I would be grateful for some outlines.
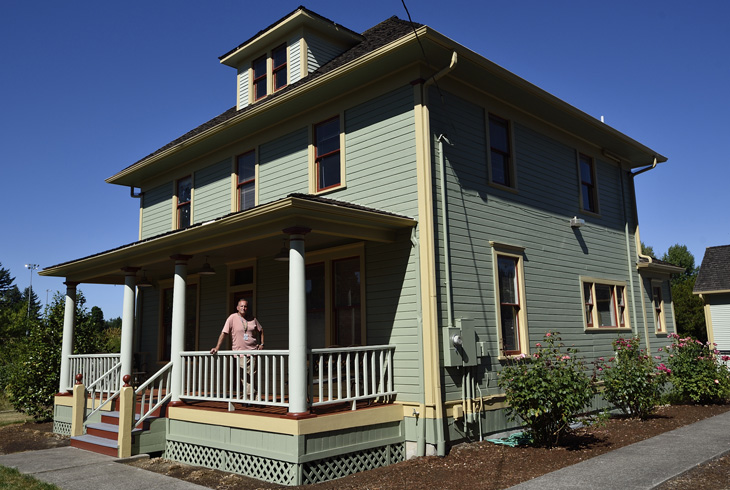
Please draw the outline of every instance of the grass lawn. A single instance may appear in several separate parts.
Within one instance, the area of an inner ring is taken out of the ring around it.
[[[47,483],[42,482],[30,476],[24,475],[19,472],[15,469],[0,466],[0,489],[31,490],[58,490],[57,486]]]
[[[0,395],[0,427],[16,423],[22,423],[33,419],[32,418],[24,414],[15,411],[10,403],[5,396]]]

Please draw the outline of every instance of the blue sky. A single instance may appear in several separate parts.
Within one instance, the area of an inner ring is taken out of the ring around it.
[[[0,56],[3,66],[0,82],[0,170],[4,189],[0,197],[0,263],[11,271],[21,289],[28,286],[30,275],[24,264],[31,262],[47,267],[137,240],[139,201],[130,197],[128,188],[106,184],[104,179],[235,104],[235,70],[219,64],[218,57],[296,8],[301,0],[272,4],[237,1],[131,0],[127,2],[10,0],[4,3],[0,20]],[[496,2],[411,0],[408,5],[413,20],[429,26],[547,91],[665,155],[670,161],[636,178],[641,236],[659,255],[674,243],[686,243],[699,265],[706,247],[730,243],[728,184],[730,165],[723,149],[730,134],[730,64],[728,58],[730,43],[730,1],[616,0],[609,2],[542,0]],[[370,0],[366,3],[316,0],[305,6],[359,33],[392,15],[407,18],[400,0]],[[81,285],[90,306],[101,306],[107,318],[121,315],[122,287]],[[61,279],[33,276],[33,287],[44,304],[47,291],[65,290]]]

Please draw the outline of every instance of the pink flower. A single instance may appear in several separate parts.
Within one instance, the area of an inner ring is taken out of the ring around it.
[[[600,372],[604,371],[603,370],[603,369],[599,367],[598,370]]]
[[[719,384],[719,380],[717,379],[714,380],[715,384]]]
[[[569,355],[565,355],[561,357],[561,360],[569,360],[570,358],[570,356]]]
[[[599,357],[598,360],[603,362],[604,360],[604,358],[603,357]]]
[[[663,350],[664,349],[660,347],[659,349],[658,347],[658,352],[662,352]]]
[[[551,333],[549,332],[544,336],[549,337],[551,337]]]
[[[535,344],[537,348],[541,348],[542,347],[541,343],[537,343]]]

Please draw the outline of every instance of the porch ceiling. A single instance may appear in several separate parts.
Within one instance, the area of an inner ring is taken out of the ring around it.
[[[43,269],[39,275],[65,277],[67,281],[100,284],[124,284],[124,267],[140,267],[149,275],[155,277],[171,276],[174,262],[169,257],[180,254],[193,256],[188,263],[188,274],[195,274],[207,260],[214,268],[234,261],[275,255],[284,244],[285,235],[282,230],[292,227],[304,227],[312,229],[305,239],[307,251],[347,244],[356,241],[393,242],[399,230],[414,227],[417,223],[414,219],[377,210],[307,195],[292,195],[286,198],[245,211],[232,214],[182,230],[177,230],[144,240],[124,245],[117,248]]]

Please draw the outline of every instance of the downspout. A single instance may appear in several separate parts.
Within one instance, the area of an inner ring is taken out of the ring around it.
[[[440,363],[431,367],[435,372],[434,380],[435,396],[435,413],[437,456],[446,456],[446,444],[444,426],[445,421],[444,414],[444,409],[441,390],[441,381]],[[449,66],[441,70],[430,78],[423,84],[424,96],[426,96],[428,86],[441,78],[451,71],[456,65],[458,60],[456,51],[454,50]],[[439,138],[439,157],[441,161],[440,169],[443,167],[443,156],[441,136]],[[438,346],[438,330],[434,328],[433,333],[435,337],[433,340],[435,346]],[[449,317],[449,322],[452,323],[450,311],[451,306],[450,297],[448,301]],[[444,193],[444,183],[442,179],[442,193]],[[447,286],[448,295],[450,296],[449,288]],[[440,353],[436,358],[440,358]]]
[[[426,456],[426,405],[421,403],[419,407],[420,413],[414,413],[416,419],[417,429],[417,456]],[[416,305],[418,330],[418,345],[423,345],[423,320],[421,312],[421,298],[420,294],[416,294]],[[416,228],[411,229],[411,243],[414,249],[416,265],[420,263],[419,243],[416,234]],[[416,284],[421,284],[420,266],[415,266],[416,280]],[[423,385],[423,378],[421,378],[422,382]]]

